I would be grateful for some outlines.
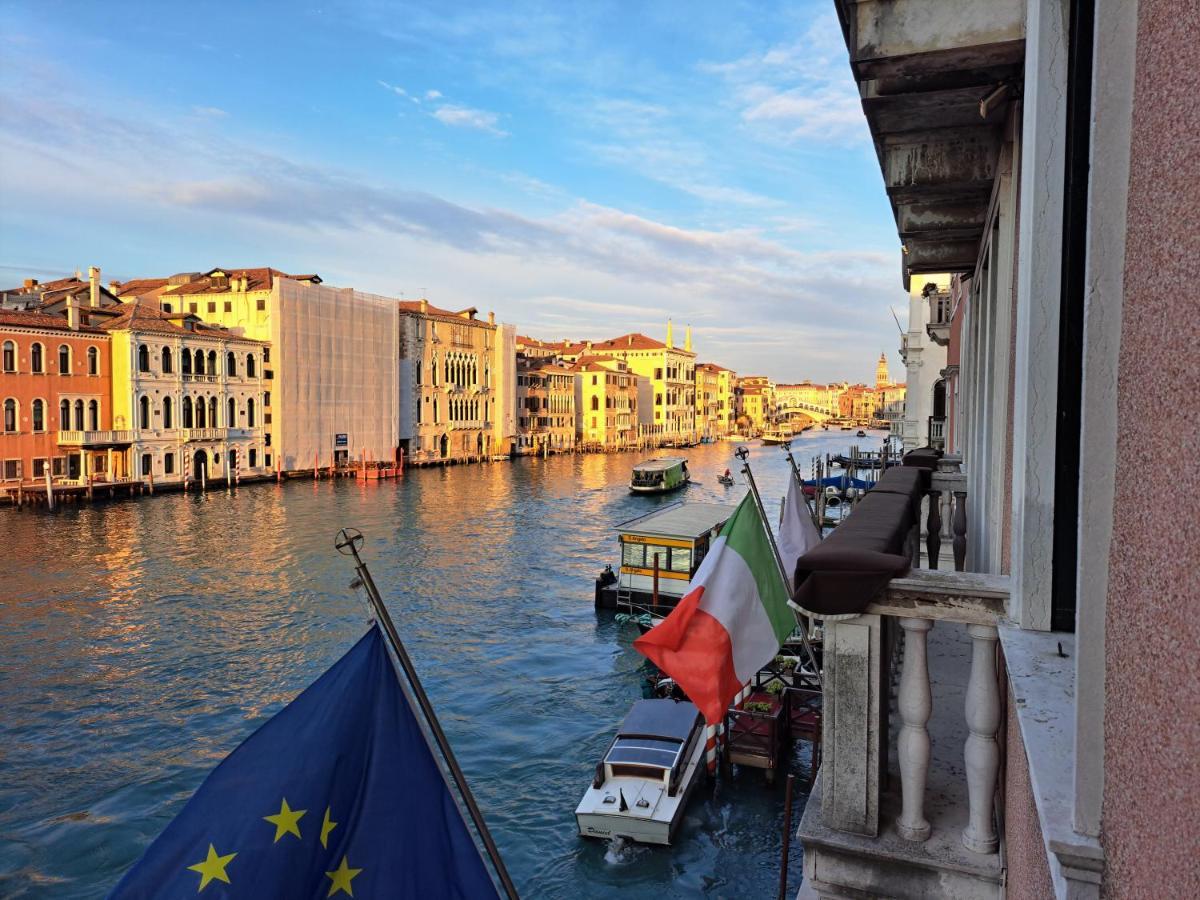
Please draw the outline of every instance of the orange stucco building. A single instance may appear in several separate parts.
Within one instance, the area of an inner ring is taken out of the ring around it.
[[[72,327],[68,318],[29,311],[0,310],[0,490],[12,490],[19,484],[30,488],[44,484],[46,466],[55,479],[96,478],[104,481],[111,473],[109,448],[113,437],[110,336],[100,329],[84,325]]]

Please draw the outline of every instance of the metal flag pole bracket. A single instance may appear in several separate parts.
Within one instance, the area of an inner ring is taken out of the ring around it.
[[[353,528],[342,528],[336,535],[334,545],[338,552],[354,559],[356,573],[366,592],[376,618],[396,655],[407,681],[464,802],[507,897],[511,900],[518,900],[518,894],[466,779],[408,654],[369,571],[358,552],[365,542],[360,530]]]
[[[758,489],[748,462],[749,452],[745,447],[740,447],[735,451],[735,455],[742,463],[742,472],[746,477],[750,492],[760,516],[760,520],[777,565],[785,589],[788,593],[789,578],[781,557],[774,535],[769,525]],[[819,686],[823,689],[823,678],[814,652],[811,646],[808,633],[811,623],[797,620],[800,626],[802,644],[811,664]],[[794,611],[799,608],[792,603],[789,595],[788,604]]]

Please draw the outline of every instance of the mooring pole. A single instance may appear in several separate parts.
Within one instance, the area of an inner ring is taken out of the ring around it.
[[[359,554],[359,548],[363,543],[363,536],[358,529],[340,529],[335,539],[335,548],[344,555],[352,556],[355,563],[355,570],[365,589],[375,615],[397,658],[413,693],[479,834],[507,897],[511,900],[518,900],[518,894],[466,779],[421,682],[369,571]]]
[[[742,463],[742,472],[746,477],[749,488],[774,557],[785,589],[789,593],[788,602],[801,627],[802,644],[809,658],[819,687],[823,690],[823,680],[818,663],[810,643],[808,633],[811,623],[806,615],[803,622],[799,621],[800,614],[797,607],[792,603],[788,587],[790,579],[780,554],[775,538],[765,514],[765,510],[748,462],[749,451],[744,447],[740,447],[735,451],[735,455]]]
[[[792,820],[792,806],[795,774],[788,774],[786,782],[785,795],[785,805],[784,824],[782,838],[782,860],[778,900],[786,900],[788,878],[791,824]]]

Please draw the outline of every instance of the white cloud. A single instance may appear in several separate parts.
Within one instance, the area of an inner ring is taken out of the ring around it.
[[[448,126],[455,127],[462,127],[485,131],[498,136],[508,136],[507,132],[498,127],[499,117],[496,113],[454,104],[444,104],[436,109],[432,114],[434,118]]]
[[[429,100],[435,100],[440,98],[443,96],[440,91],[431,89],[426,91],[425,98]]]
[[[228,111],[212,106],[193,106],[192,111],[193,115],[204,118],[215,119],[228,117]]]

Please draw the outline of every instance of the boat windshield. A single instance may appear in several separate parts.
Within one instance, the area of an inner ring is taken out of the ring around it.
[[[637,737],[639,738],[618,738],[605,761],[613,765],[627,764],[650,766],[667,770],[673,768],[683,745],[678,741]]]

